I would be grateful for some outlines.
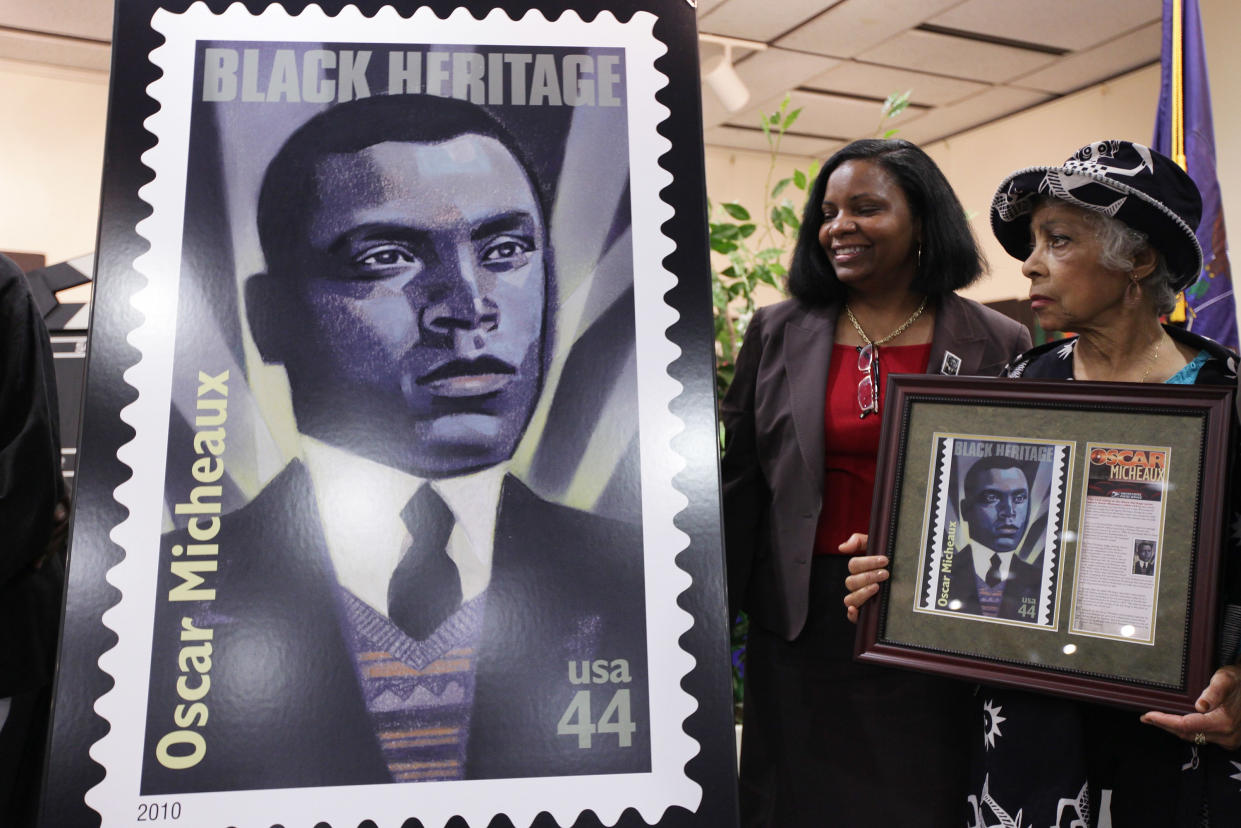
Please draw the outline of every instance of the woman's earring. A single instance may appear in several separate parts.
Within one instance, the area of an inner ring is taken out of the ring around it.
[[[1129,277],[1129,283],[1126,288],[1125,300],[1127,304],[1136,304],[1139,300],[1141,296],[1141,287],[1140,280],[1134,272],[1130,272]]]

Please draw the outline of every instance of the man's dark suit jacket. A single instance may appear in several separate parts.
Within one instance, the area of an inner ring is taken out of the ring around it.
[[[64,493],[59,442],[59,420],[53,356],[46,326],[23,273],[14,262],[0,254],[0,699],[12,699],[8,714],[0,728],[0,823],[11,828],[35,824],[39,796],[64,583],[63,542],[60,549],[49,549],[55,506]]]
[[[811,308],[794,299],[759,309],[751,321],[736,364],[734,380],[719,409],[727,435],[722,470],[730,614],[745,608],[753,621],[791,641],[800,633],[807,616],[810,568],[816,528],[822,502],[825,467],[824,418],[827,380],[840,304]],[[1009,359],[1029,348],[1029,332],[1023,325],[978,304],[949,293],[938,300],[928,373],[939,373],[946,351],[960,357],[959,375],[995,376]]]
[[[1004,582],[1004,590],[998,612],[998,618],[1019,621],[1035,621],[1034,616],[1020,616],[1019,611],[1023,604],[1023,599],[1032,599],[1037,608],[1042,575],[1042,569],[1023,561],[1014,554],[1010,561],[1008,577]],[[949,601],[957,600],[961,602],[959,609],[953,610],[960,613],[982,616],[977,590],[976,575],[971,548],[968,544],[957,551],[955,559],[956,563],[949,586]]]
[[[164,538],[142,788],[143,794],[378,783],[390,781],[357,680],[353,655],[343,632],[340,596],[322,535],[308,472],[295,460],[245,508],[221,518],[218,577],[207,576],[217,595],[213,601],[168,602],[170,546],[187,540],[183,530]],[[543,501],[510,476],[502,487],[470,728],[465,775],[470,779],[648,771],[650,766],[641,528]],[[214,630],[207,724],[197,729],[206,739],[206,756],[193,768],[171,771],[156,762],[154,748],[163,734],[178,729],[172,718],[177,705],[178,633],[183,616]],[[577,736],[557,735],[557,726],[578,691],[590,689],[593,722],[618,689],[630,690],[632,719],[638,727],[631,747],[620,748],[616,733],[595,733],[590,749],[579,749]],[[627,659],[632,679],[628,684],[575,685],[569,682],[569,662]]]

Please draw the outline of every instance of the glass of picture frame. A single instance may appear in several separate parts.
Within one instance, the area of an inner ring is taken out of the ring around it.
[[[1212,674],[1233,392],[1223,387],[1021,381],[912,375],[893,377],[888,388],[870,533],[870,553],[889,556],[891,573],[878,596],[863,607],[855,650],[860,660],[1129,707],[1187,713]]]

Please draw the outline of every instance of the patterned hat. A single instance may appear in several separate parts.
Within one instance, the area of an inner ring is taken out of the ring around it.
[[[1024,261],[1030,250],[1030,214],[1037,196],[1051,196],[1073,205],[1108,215],[1145,234],[1156,249],[1162,252],[1175,278],[1171,287],[1180,291],[1197,280],[1203,266],[1203,255],[1195,234],[1202,212],[1201,196],[1195,183],[1175,162],[1150,148],[1125,140],[1101,140],[1081,148],[1060,167],[1031,167],[1011,173],[998,187],[991,206],[991,223],[994,234],[1009,254]]]

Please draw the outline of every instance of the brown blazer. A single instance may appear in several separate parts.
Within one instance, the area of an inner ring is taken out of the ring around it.
[[[826,450],[823,425],[827,378],[839,305],[811,308],[794,299],[759,309],[751,321],[737,360],[734,381],[719,407],[727,438],[722,463],[723,496],[730,614],[746,609],[752,620],[792,641],[801,632],[808,612],[810,563],[823,494]],[[1023,325],[972,301],[949,294],[939,299],[927,373],[939,373],[947,351],[960,358],[959,375],[996,375],[1008,360],[1030,347],[1029,332]]]

